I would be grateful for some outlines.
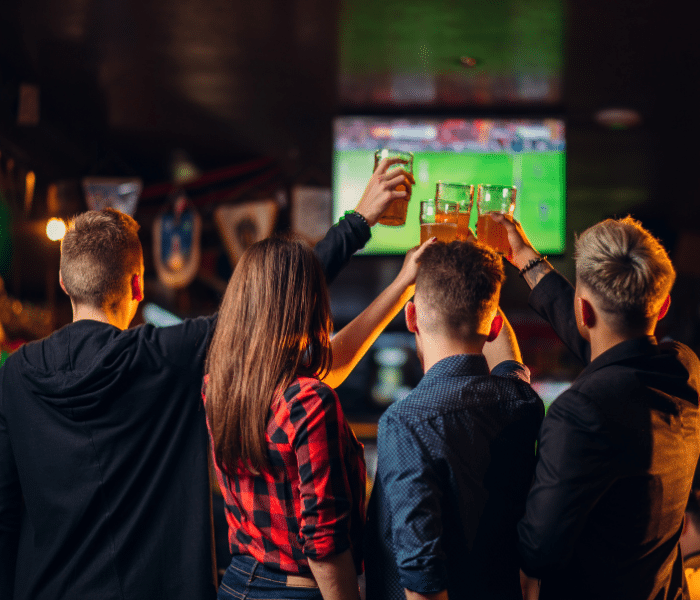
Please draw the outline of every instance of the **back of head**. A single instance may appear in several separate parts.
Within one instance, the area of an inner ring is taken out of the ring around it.
[[[229,282],[219,313],[217,325],[207,357],[206,367],[209,378],[206,391],[208,416],[211,427],[217,463],[231,473],[239,458],[257,470],[267,462],[266,448],[264,435],[270,404],[277,390],[286,388],[296,375],[322,376],[331,366],[330,338],[331,320],[329,299],[323,271],[313,251],[302,241],[279,238],[270,238],[254,244],[243,254]]]
[[[70,223],[61,245],[60,271],[65,289],[73,302],[98,308],[116,305],[125,295],[130,293],[130,277],[141,270],[143,256],[138,234],[139,226],[132,217],[110,208],[99,211],[88,211],[77,216]]]
[[[630,217],[618,220],[608,219],[587,229],[576,240],[575,254],[577,282],[592,292],[598,300],[611,325],[620,329],[636,329],[649,325],[657,316],[675,281],[675,271],[663,246],[637,221]]]
[[[453,242],[449,244],[438,242],[429,246],[422,254],[416,282],[416,304],[420,306],[419,326],[426,332],[464,340],[473,339],[475,335],[488,335],[493,317],[497,309],[501,286],[504,280],[502,260],[495,252],[482,245],[465,242]]]

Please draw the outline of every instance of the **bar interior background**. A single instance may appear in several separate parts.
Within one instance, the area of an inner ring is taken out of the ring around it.
[[[700,228],[697,221],[698,103],[695,91],[699,46],[689,10],[681,1],[527,0],[486,3],[475,0],[256,0],[173,0],[94,2],[87,0],[5,0],[0,11],[0,208],[0,273],[4,279],[0,316],[8,343],[35,338],[70,320],[70,304],[58,287],[58,246],[46,239],[42,229],[48,215],[68,216],[86,208],[77,191],[84,176],[139,176],[151,193],[137,208],[146,258],[147,296],[181,318],[215,311],[229,264],[211,214],[218,205],[272,196],[282,204],[278,228],[289,226],[290,189],[299,184],[330,187],[332,174],[332,118],[341,114],[559,116],[566,120],[567,250],[551,262],[571,278],[574,234],[604,217],[632,213],[662,239],[679,271],[672,310],[660,332],[700,349]],[[171,180],[174,158],[185,157],[202,173],[213,174],[197,205],[203,217],[203,271],[192,284],[175,293],[158,285],[151,256],[151,226],[167,199],[158,186]],[[381,385],[411,386],[415,367],[400,316],[341,396],[352,419],[371,425],[383,407]],[[549,395],[575,375],[578,367],[526,305],[526,285],[510,270],[502,301],[518,332],[526,361]],[[337,328],[359,312],[398,271],[400,257],[357,257],[331,287]],[[28,172],[35,174],[32,205],[25,204]]]

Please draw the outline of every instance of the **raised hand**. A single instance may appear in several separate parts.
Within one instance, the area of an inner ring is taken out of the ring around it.
[[[371,227],[376,224],[380,216],[395,199],[402,199],[409,200],[411,196],[412,186],[415,182],[412,174],[399,167],[390,168],[394,165],[406,162],[399,158],[385,158],[380,162],[372,175],[362,196],[355,210],[363,216]],[[395,188],[401,184],[406,189],[399,191]]]
[[[421,257],[426,248],[437,240],[437,238],[432,237],[419,246],[409,249],[404,259],[404,262],[400,271],[396,279],[401,282],[402,285],[409,286],[415,284],[419,265]]]
[[[536,251],[527,237],[520,223],[511,216],[499,213],[492,213],[488,216],[504,226],[508,235],[508,239],[511,251],[506,257],[516,268],[520,269],[526,265],[529,261],[541,255]]]

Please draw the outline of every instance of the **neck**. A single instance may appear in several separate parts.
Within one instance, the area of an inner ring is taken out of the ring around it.
[[[627,330],[623,332],[614,330],[602,323],[594,330],[590,329],[591,359],[592,361],[609,349],[623,342],[654,335],[654,327]]]
[[[112,325],[122,330],[127,329],[131,320],[124,310],[119,306],[116,311],[111,311],[87,305],[77,304],[73,304],[73,323],[82,320],[92,320]]]
[[[482,336],[479,340],[464,341],[438,335],[423,337],[419,343],[422,355],[422,363],[424,374],[438,362],[451,356],[466,354],[482,354],[486,336]]]

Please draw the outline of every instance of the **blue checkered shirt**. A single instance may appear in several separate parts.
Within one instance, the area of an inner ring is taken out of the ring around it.
[[[524,504],[533,475],[535,460],[535,442],[544,413],[544,404],[529,384],[529,369],[518,362],[505,361],[490,371],[483,355],[455,355],[436,363],[407,397],[389,407],[379,421],[377,474],[369,505],[365,549],[368,600],[405,600],[404,588],[427,594],[447,589],[450,598],[520,598],[516,524],[524,511]]]

